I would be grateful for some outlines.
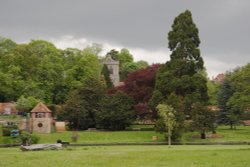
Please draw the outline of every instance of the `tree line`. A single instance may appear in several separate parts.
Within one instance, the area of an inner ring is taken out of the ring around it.
[[[99,56],[102,49],[101,45],[97,44],[93,44],[90,46],[81,50],[74,48],[68,48],[64,50],[56,48],[52,43],[44,40],[33,40],[26,44],[18,44],[10,39],[0,37],[0,78],[1,76],[0,85],[0,102],[7,102],[16,101],[19,99],[24,100],[24,98],[41,100],[48,104],[62,104],[64,103],[69,92],[82,84],[87,79],[94,76],[101,81],[103,74],[101,73],[103,66],[101,60],[104,58]],[[120,52],[115,50],[110,51],[113,53],[114,59],[120,61],[120,75],[122,76],[123,80],[126,79],[128,73],[148,66],[147,62],[143,61],[134,62],[132,56],[127,49],[122,49]]]
[[[69,121],[70,129],[86,129],[92,127],[116,130],[124,129],[134,121],[156,120],[156,128],[160,131],[172,130],[165,135],[173,139],[178,140],[185,131],[198,131],[204,139],[207,131],[215,131],[217,123],[228,123],[233,126],[240,121],[250,108],[249,97],[249,64],[232,72],[228,73],[222,84],[216,83],[208,80],[199,47],[200,42],[198,29],[193,21],[191,12],[187,10],[176,17],[173,22],[172,29],[168,34],[168,46],[171,52],[170,60],[163,64],[155,64],[150,66],[144,61],[134,62],[133,57],[126,48],[120,51],[112,50],[106,54],[120,62],[120,70],[119,74],[124,84],[117,87],[113,87],[107,66],[102,65],[100,55],[101,49],[100,45],[95,44],[82,50],[70,48],[64,50],[58,49],[51,43],[41,40],[33,40],[27,44],[17,44],[10,39],[0,38],[0,101],[17,101],[18,107],[24,110],[41,100],[49,104],[64,104],[58,118]],[[209,105],[218,105],[220,110],[216,112],[209,109]]]
[[[220,109],[218,115],[218,123],[229,125],[230,125],[231,129],[235,129],[237,125],[239,125],[240,124],[242,120],[249,120],[250,118],[250,85],[249,87],[250,79],[250,63],[248,63],[248,64],[242,67],[237,68],[233,71],[229,71],[225,74],[225,78],[222,83],[220,83],[217,87],[217,93],[215,94],[217,98],[217,104]]]

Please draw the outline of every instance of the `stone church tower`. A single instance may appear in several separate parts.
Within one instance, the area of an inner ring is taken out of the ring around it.
[[[42,103],[38,103],[35,108],[31,111],[31,115],[30,122],[31,132],[46,133],[51,133],[52,131],[53,123],[53,119],[51,114],[51,110],[48,109],[47,106]]]
[[[112,59],[111,55],[107,55],[107,56],[103,61],[102,63],[107,65],[108,69],[109,69],[110,77],[114,85],[114,86],[118,86],[120,82],[119,71],[119,61],[116,61]]]

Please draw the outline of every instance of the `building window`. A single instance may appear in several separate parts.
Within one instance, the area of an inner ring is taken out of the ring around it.
[[[42,123],[38,123],[38,127],[40,128],[44,126],[43,125]]]
[[[45,117],[45,113],[36,113],[36,118],[44,118]]]

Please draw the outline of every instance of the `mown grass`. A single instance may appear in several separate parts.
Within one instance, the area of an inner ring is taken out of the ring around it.
[[[117,131],[109,132],[111,131],[103,132],[95,132],[81,131],[83,132],[78,132],[78,139],[77,143],[95,143],[118,142],[156,142],[152,140],[152,136],[158,136],[158,140],[157,141],[164,141],[164,135],[160,133],[152,131]],[[238,126],[236,130],[232,130],[227,126],[221,126],[217,128],[217,133],[218,137],[217,138],[213,138],[201,139],[199,137],[195,138],[193,137],[200,135],[196,132],[193,132],[185,133],[182,138],[181,142],[214,142],[237,141],[249,141],[250,143],[250,126]],[[64,141],[71,141],[71,137],[73,133],[74,132],[60,132],[62,133],[42,134],[36,134],[41,137],[40,138],[40,142],[43,143],[47,143],[54,142],[58,139],[60,139]]]
[[[0,167],[38,167],[42,166],[51,167],[121,167],[246,167],[250,166],[250,146],[187,146],[183,145],[181,146],[173,146],[169,149],[168,146],[115,146],[83,147],[69,147],[62,150],[54,151],[45,151],[23,152],[18,148],[0,148]]]
[[[154,132],[155,131],[117,131],[109,132],[111,131],[104,132],[100,131],[96,132],[91,132],[86,131],[82,132],[77,132],[78,136],[77,143],[100,143],[121,142],[153,142],[152,137],[153,136],[158,136],[159,140],[157,141],[164,141],[164,138],[162,134]],[[61,133],[43,134],[37,134],[40,138],[40,143],[48,143],[55,142],[59,139],[63,140],[64,141],[71,141],[71,137],[73,134],[73,132],[59,132]]]
[[[153,131],[91,131],[93,132],[87,131],[77,131],[78,137],[77,143],[98,143],[131,142],[157,142],[154,140],[152,140],[152,136],[158,136],[158,142],[164,141],[164,135]],[[238,126],[236,130],[230,130],[228,126],[219,126],[217,129],[218,138],[210,138],[204,139],[194,138],[195,135],[198,136],[198,132],[190,132],[184,134],[181,140],[183,142],[214,142],[237,141],[246,141],[250,142],[250,126]],[[67,141],[72,143],[71,141],[71,137],[74,133],[70,131],[64,132],[57,132],[49,134],[37,134],[40,138],[39,143],[55,143],[59,138],[63,141]],[[0,144],[13,144],[14,140],[10,139],[10,137],[4,137],[0,136]],[[132,126],[137,128],[139,126]],[[149,128],[151,127],[146,127]]]
[[[219,126],[216,131],[216,134],[219,136],[216,138],[205,138],[207,139],[194,138],[194,136],[200,135],[196,132],[193,132],[185,133],[182,138],[182,141],[185,142],[218,142],[235,141],[250,141],[250,126],[238,126],[237,129],[233,130],[231,130],[229,126]]]

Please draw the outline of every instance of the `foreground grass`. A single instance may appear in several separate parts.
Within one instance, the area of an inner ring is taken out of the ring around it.
[[[68,167],[121,167],[246,167],[250,166],[250,146],[173,146],[169,149],[168,146],[110,146],[106,147],[102,146],[103,147],[70,147],[57,151],[45,151],[23,152],[18,148],[0,148],[0,167],[38,167],[42,166],[51,167],[59,167],[63,166]]]

